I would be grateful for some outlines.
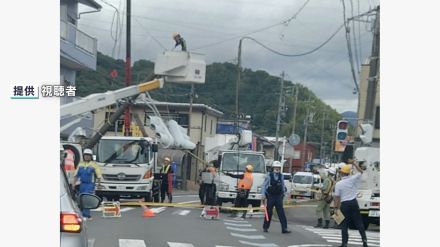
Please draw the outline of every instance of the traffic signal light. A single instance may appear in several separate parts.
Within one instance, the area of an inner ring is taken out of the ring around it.
[[[360,127],[362,131],[362,134],[359,136],[361,140],[364,144],[368,144],[372,142],[373,134],[373,130],[374,130],[372,125],[370,124],[360,124]]]
[[[345,140],[347,136],[348,132],[348,121],[344,120],[339,120],[341,121],[338,121],[337,125],[336,140],[341,141]]]

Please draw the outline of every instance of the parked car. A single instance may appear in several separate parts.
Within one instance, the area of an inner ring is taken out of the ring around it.
[[[285,199],[291,199],[292,197],[293,188],[292,181],[292,174],[290,173],[283,173],[284,179],[284,183],[287,190]]]
[[[314,174],[310,172],[298,172],[293,175],[293,198],[300,197],[305,197],[314,198],[314,193],[312,190],[314,187]]]
[[[100,206],[101,200],[99,197],[91,194],[81,194],[78,199],[78,203],[74,201],[72,192],[68,182],[67,176],[61,166],[60,169],[60,238],[60,247],[87,247],[88,243],[86,223],[81,214],[80,208],[94,209]]]

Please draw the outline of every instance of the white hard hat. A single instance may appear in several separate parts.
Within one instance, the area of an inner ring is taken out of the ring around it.
[[[275,168],[275,167],[282,168],[282,165],[280,161],[275,161],[272,163],[272,167]]]
[[[85,149],[83,153],[83,155],[88,154],[89,155],[93,155],[93,153],[91,149]]]
[[[333,175],[336,174],[336,169],[334,167],[330,167],[328,170],[328,173],[333,174]]]

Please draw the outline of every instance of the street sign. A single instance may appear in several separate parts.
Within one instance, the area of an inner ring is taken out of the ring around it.
[[[289,144],[294,145],[296,145],[300,143],[300,137],[296,134],[292,134],[288,139]]]

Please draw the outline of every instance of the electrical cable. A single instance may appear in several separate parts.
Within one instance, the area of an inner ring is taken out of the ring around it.
[[[359,92],[359,88],[354,68],[352,50],[351,51],[350,33],[349,28],[345,13],[346,9],[344,0],[341,0],[343,8],[343,16],[344,24],[346,31],[347,48],[348,52],[349,60],[351,68],[351,71],[356,89],[357,92]]]
[[[285,54],[272,49],[253,38],[251,37],[242,37],[242,39],[248,39],[252,40],[264,48],[274,53],[282,56],[291,57],[295,57],[304,56],[312,53],[318,50],[327,44],[344,26],[345,25],[341,25],[329,38],[320,45],[317,47],[307,52],[296,54]]]
[[[201,49],[213,46],[239,38],[252,34],[270,29],[276,26],[283,25],[287,25],[294,19],[298,16],[298,15],[304,8],[309,2],[311,0],[306,0],[306,1],[294,15],[286,20],[280,22],[261,28],[248,32],[238,35],[219,41],[209,44],[192,49],[195,50]]]
[[[359,58],[358,53],[357,43],[356,36],[355,22],[353,20],[352,25],[352,31],[353,37],[354,51],[356,66],[358,75],[359,74],[360,74]],[[353,0],[350,0],[351,11],[351,15],[353,18],[354,14],[354,9]]]
[[[146,33],[158,44],[159,44],[159,47],[160,45],[165,52],[167,50],[165,46],[150,33],[141,23],[135,16],[134,19],[136,22],[137,20],[137,22]]]

